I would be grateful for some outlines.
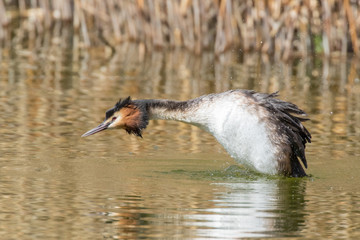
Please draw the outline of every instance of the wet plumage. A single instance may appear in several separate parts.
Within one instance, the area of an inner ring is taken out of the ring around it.
[[[302,117],[306,114],[294,104],[277,99],[277,93],[266,94],[248,90],[232,90],[222,93],[206,95],[186,101],[158,100],[153,99],[143,100],[133,100],[129,97],[116,103],[114,107],[107,111],[105,121],[82,136],[88,136],[109,128],[117,128],[124,129],[130,134],[142,137],[142,132],[148,124],[149,120],[156,119],[175,120],[195,125],[211,133],[228,152],[234,158],[240,163],[259,172],[269,174],[279,174],[287,176],[299,177],[306,176],[303,166],[307,169],[307,163],[305,155],[305,144],[311,141],[311,135],[301,122],[309,119]]]

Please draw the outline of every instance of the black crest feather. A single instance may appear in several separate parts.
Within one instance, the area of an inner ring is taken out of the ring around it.
[[[117,111],[124,107],[125,107],[131,104],[132,102],[131,98],[129,95],[127,98],[123,100],[121,98],[115,105],[115,111]]]
[[[116,103],[114,107],[106,111],[106,115],[105,120],[106,120],[111,117],[114,113],[120,110],[120,109],[129,105],[132,103],[131,97],[130,96],[128,97],[127,98],[123,100],[121,99]]]

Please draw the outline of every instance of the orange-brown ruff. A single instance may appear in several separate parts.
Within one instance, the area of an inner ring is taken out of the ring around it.
[[[301,122],[308,120],[308,118],[298,117],[307,115],[294,104],[277,99],[277,93],[269,94],[258,93],[250,90],[232,90],[222,93],[206,95],[186,101],[158,100],[151,99],[147,100],[133,100],[129,97],[116,103],[114,107],[108,110],[104,122],[97,127],[85,133],[83,137],[88,136],[107,129],[115,128],[124,129],[130,134],[142,137],[142,130],[145,129],[150,119],[161,119],[181,121],[195,125],[211,133],[235,159],[240,163],[259,172],[269,174],[281,174],[287,176],[300,177],[307,176],[299,160],[299,158],[307,169],[307,163],[305,155],[305,146],[307,142],[311,142],[311,135]]]

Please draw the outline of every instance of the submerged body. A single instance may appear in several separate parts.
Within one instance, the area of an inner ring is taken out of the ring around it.
[[[119,102],[111,109],[107,111],[105,121],[97,127],[82,135],[87,136],[109,128],[124,128],[127,132],[140,136],[142,131],[147,125],[149,120],[154,119],[176,120],[195,125],[211,133],[236,161],[258,172],[269,174],[279,174],[296,177],[307,176],[299,160],[307,167],[305,155],[305,143],[310,142],[311,136],[301,122],[307,120],[293,115],[304,115],[306,114],[295,105],[275,98],[278,94],[264,94],[246,90],[233,90],[221,93],[205,95],[188,101],[154,100],[132,100],[128,98]]]

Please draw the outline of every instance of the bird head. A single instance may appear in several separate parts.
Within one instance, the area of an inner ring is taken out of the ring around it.
[[[116,103],[114,107],[108,110],[105,115],[105,120],[98,126],[90,130],[81,136],[84,137],[89,136],[104,130],[109,129],[124,129],[127,133],[136,135],[137,136],[142,137],[141,133],[143,129],[147,127],[148,121],[148,115],[144,106],[134,101],[133,102],[130,97],[122,100],[121,99]]]

